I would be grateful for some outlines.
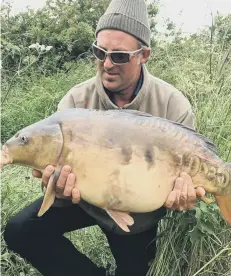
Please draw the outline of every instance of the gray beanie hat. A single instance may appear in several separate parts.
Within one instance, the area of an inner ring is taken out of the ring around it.
[[[127,33],[135,37],[145,44],[146,46],[150,46],[150,39],[151,33],[149,24],[147,8],[144,0],[112,0],[103,16],[101,16],[96,29],[96,36],[101,30],[106,29],[114,29],[122,31]]]

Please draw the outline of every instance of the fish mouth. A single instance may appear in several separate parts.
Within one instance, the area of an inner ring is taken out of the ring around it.
[[[1,152],[0,158],[1,156],[0,163],[0,167],[1,169],[4,165],[8,164],[11,164],[13,161],[13,159],[9,152],[8,147],[5,145],[3,145]]]

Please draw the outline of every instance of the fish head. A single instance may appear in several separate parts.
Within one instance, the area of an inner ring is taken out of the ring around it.
[[[1,154],[1,158],[0,167],[2,167],[6,164],[14,163],[39,169],[43,169],[49,164],[56,166],[61,153],[63,145],[63,137],[61,129],[59,124],[47,124],[43,121],[40,122],[22,129],[19,131],[3,145]]]

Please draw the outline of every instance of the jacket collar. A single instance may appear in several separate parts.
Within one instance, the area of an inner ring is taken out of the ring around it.
[[[140,104],[141,101],[145,96],[148,84],[148,71],[145,65],[143,65],[142,68],[142,72],[140,78],[134,91],[133,96],[130,103],[125,105],[123,108],[132,109],[137,109]],[[120,109],[113,101],[110,96],[110,92],[105,91],[105,89],[102,83],[101,77],[100,77],[99,73],[97,73],[96,78],[96,86],[97,92],[106,110],[107,109]]]

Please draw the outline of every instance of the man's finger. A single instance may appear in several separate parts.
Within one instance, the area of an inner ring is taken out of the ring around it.
[[[47,186],[46,185],[48,184],[50,177],[54,171],[55,169],[52,165],[48,165],[45,169],[42,175],[42,181],[43,185]]]
[[[176,206],[176,210],[181,211],[187,209],[187,197],[188,189],[187,184],[183,182],[181,194],[180,193],[180,198],[177,208]]]
[[[38,178],[42,178],[42,173],[39,171],[35,169],[33,169],[32,172],[32,176]]]
[[[180,204],[182,191],[183,185],[184,185],[183,178],[179,177],[175,180],[174,191],[176,191],[176,195],[175,202],[174,202],[177,207]]]
[[[188,185],[187,181],[183,178],[178,178],[180,182],[181,180],[182,182],[182,189],[180,195],[179,206],[179,210],[185,209],[187,205],[188,191]]]
[[[190,209],[194,208],[196,201],[196,193],[194,187],[193,188],[190,184],[188,187],[188,197],[187,208]]]
[[[166,208],[171,209],[174,204],[176,199],[177,194],[178,193],[174,190],[170,192],[166,201],[164,205]]]
[[[68,165],[64,165],[62,169],[56,185],[56,192],[59,193],[63,193],[66,183],[68,176],[69,175],[71,171],[71,167]]]
[[[72,202],[75,203],[79,203],[80,199],[81,199],[80,194],[80,190],[79,192],[78,188],[74,187],[76,188],[72,189]]]
[[[66,184],[64,188],[63,195],[69,197],[72,195],[72,189],[74,188],[75,184],[75,175],[74,173],[70,173],[67,178]]]
[[[196,190],[196,194],[199,198],[205,196],[206,192],[204,188],[202,187],[197,187]]]
[[[196,195],[194,187],[192,180],[192,178],[187,173],[183,172],[181,173],[181,177],[183,177],[184,181],[187,186],[186,203],[184,207],[184,209],[192,209],[194,207],[196,200]]]

